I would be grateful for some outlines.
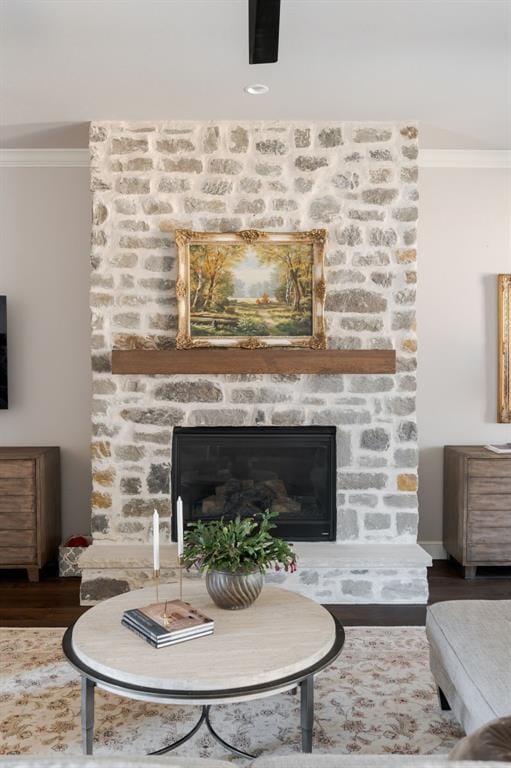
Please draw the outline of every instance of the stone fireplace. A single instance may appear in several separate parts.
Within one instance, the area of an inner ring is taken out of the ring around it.
[[[156,507],[163,521],[162,575],[174,575],[175,549],[170,537],[170,508],[177,491],[172,480],[172,448],[181,430],[328,427],[335,431],[335,530],[326,541],[297,541],[299,568],[296,575],[272,574],[268,577],[324,602],[426,602],[427,596],[426,568],[430,559],[417,544],[416,326],[415,322],[418,131],[414,125],[326,123],[171,123],[96,123],[91,126],[91,176],[93,211],[91,294],[93,391],[92,414],[92,546],[83,558],[82,601],[88,603],[144,583],[150,575],[151,514]],[[111,349],[172,349],[177,331],[175,228],[228,232],[251,227],[273,231],[298,231],[316,227],[328,229],[325,264],[327,344],[332,349],[396,349],[396,374],[299,374],[113,375],[111,365]],[[294,495],[281,487],[281,503]]]

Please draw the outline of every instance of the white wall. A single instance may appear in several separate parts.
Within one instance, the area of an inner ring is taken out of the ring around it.
[[[490,441],[511,441],[511,425],[497,424],[497,273],[511,271],[511,171],[502,169],[422,169],[420,173],[420,201],[418,313],[419,365],[418,371],[419,477],[419,539],[423,541],[442,541],[442,512],[443,446],[447,444],[483,444]]]
[[[63,525],[65,533],[88,529],[90,523],[89,492],[90,389],[88,292],[89,276],[90,207],[87,168],[2,168],[0,179],[0,292],[8,295],[10,410],[0,412],[0,445],[60,445],[62,450],[63,485]],[[442,496],[442,445],[511,440],[511,426],[496,424],[496,273],[511,272],[511,172],[502,169],[421,169],[421,181],[418,306],[419,362],[418,414],[420,446],[420,539],[441,542]]]
[[[0,294],[7,294],[8,322],[9,408],[0,412],[0,446],[55,445],[61,448],[62,474],[63,525],[64,536],[78,530],[88,532],[90,524],[90,365],[89,308],[88,304],[90,220],[89,175],[88,168],[3,168],[0,174]]]

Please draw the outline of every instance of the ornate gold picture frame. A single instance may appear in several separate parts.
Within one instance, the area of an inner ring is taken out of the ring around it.
[[[499,274],[498,279],[498,310],[499,324],[498,357],[498,421],[504,423],[511,423],[511,274]]]
[[[175,231],[178,250],[178,273],[176,287],[178,306],[178,333],[175,347],[182,349],[213,347],[238,347],[252,349],[267,347],[305,347],[320,349],[326,346],[324,318],[325,285],[324,270],[325,229],[288,233],[265,232],[251,229],[238,232],[210,233],[181,229]]]

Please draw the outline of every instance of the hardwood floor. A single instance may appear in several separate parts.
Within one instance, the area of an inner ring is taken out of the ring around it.
[[[40,582],[30,584],[24,571],[0,570],[0,627],[66,627],[73,622],[87,609],[79,605],[80,578],[59,578],[54,567],[49,566],[41,571]]]
[[[42,571],[40,583],[29,583],[24,571],[0,571],[0,627],[65,627],[72,623],[87,609],[79,605],[79,579],[60,579],[52,567]],[[428,571],[431,603],[448,600],[467,599],[511,599],[511,569],[480,569],[480,574],[475,580],[464,580],[456,566],[448,561],[437,560]],[[421,605],[355,605],[346,604],[327,606],[347,626],[392,626],[423,625],[425,621],[426,607]]]

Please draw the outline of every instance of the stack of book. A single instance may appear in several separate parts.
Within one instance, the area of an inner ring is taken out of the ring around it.
[[[511,443],[507,443],[503,444],[491,444],[485,445],[486,449],[499,454],[507,454],[511,453]]]
[[[197,638],[212,634],[214,630],[214,621],[185,601],[173,600],[160,603],[152,604],[142,608],[125,611],[122,618],[122,624],[138,635],[155,648],[166,647]]]

